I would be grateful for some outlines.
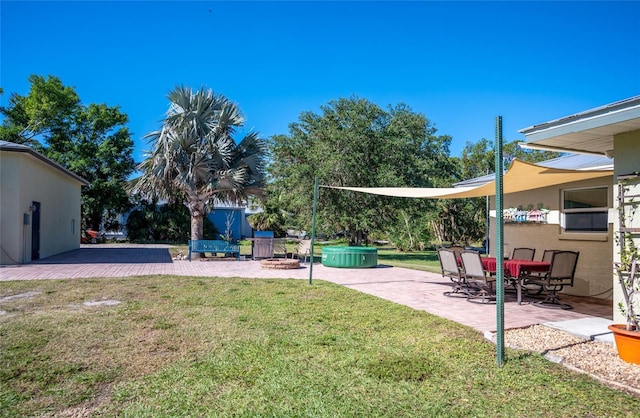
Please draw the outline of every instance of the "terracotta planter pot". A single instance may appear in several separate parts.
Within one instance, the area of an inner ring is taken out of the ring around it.
[[[619,356],[623,360],[630,363],[640,364],[640,331],[627,331],[625,325],[621,324],[613,324],[608,326],[608,329],[613,332],[614,337]]]

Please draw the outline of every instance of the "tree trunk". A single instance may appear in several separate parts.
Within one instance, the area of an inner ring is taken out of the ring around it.
[[[204,217],[206,214],[204,208],[204,204],[201,199],[196,198],[192,197],[190,200],[185,202],[186,205],[189,209],[191,217],[191,240],[200,240],[204,238],[203,228],[204,222]],[[205,255],[202,253],[192,253],[192,259],[194,258],[198,259],[203,257]]]
[[[348,225],[348,228],[346,232],[348,232],[349,236],[348,237],[348,245],[350,246],[354,246],[356,245],[357,233],[357,227],[354,225]]]
[[[191,239],[194,240],[199,240],[203,239],[203,226],[204,220],[203,222],[204,217],[202,216],[191,216]]]
[[[361,246],[364,240],[364,231],[358,229],[355,235],[356,235],[356,240],[355,245],[357,246]]]
[[[433,234],[436,238],[436,243],[437,241],[440,245],[445,241],[445,237],[443,225],[441,221],[432,220],[430,221],[431,225],[431,228],[433,232]]]
[[[409,223],[409,219],[407,215],[403,210],[401,214],[403,218],[409,240],[409,249],[413,250],[414,246],[413,237],[411,233],[411,227]]]
[[[197,216],[191,215],[191,240],[199,240],[203,239],[203,223],[204,216]],[[198,259],[203,258],[203,253],[192,253],[192,259]]]
[[[100,213],[95,211],[91,211],[88,215],[87,220],[87,225],[89,229],[92,229],[96,231],[100,231],[100,229],[102,218]]]

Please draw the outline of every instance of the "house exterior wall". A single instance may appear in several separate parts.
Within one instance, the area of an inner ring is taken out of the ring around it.
[[[615,178],[620,175],[624,175],[640,171],[640,130],[619,134],[614,136],[614,161],[615,159],[614,174]],[[614,273],[613,281],[614,295],[614,323],[625,323],[626,319],[617,307],[619,302],[624,302],[621,288],[616,277]],[[636,211],[635,216],[627,216],[627,227],[640,227],[640,212]],[[629,188],[628,194],[640,195],[640,186],[637,179],[634,185]],[[614,241],[613,245],[614,261],[620,261],[620,248],[617,242]],[[619,223],[619,218],[617,210],[614,213],[614,229],[617,234]],[[636,247],[640,247],[640,236],[636,235],[635,240]],[[618,192],[617,187],[614,190],[614,198],[617,203]]]
[[[79,248],[80,244],[81,212],[81,183],[69,176],[26,152],[1,151],[0,156],[0,211],[1,227],[0,244],[2,248],[0,264],[17,264],[31,261],[32,214],[29,208],[33,202],[40,202],[40,258],[44,258],[57,254]],[[24,225],[24,214],[29,215],[29,225]]]
[[[563,293],[580,296],[590,296],[607,299],[612,298],[611,265],[613,259],[612,246],[613,239],[612,216],[613,211],[609,209],[609,231],[600,233],[565,233],[561,226],[561,203],[562,190],[585,187],[606,186],[609,190],[609,208],[613,208],[613,177],[588,180],[570,183],[560,186],[551,187],[504,195],[503,208],[532,206],[536,208],[540,203],[550,211],[547,224],[524,223],[505,223],[503,228],[504,240],[504,254],[509,256],[515,247],[536,248],[536,259],[540,260],[545,249],[580,251],[573,287],[565,288]],[[490,220],[490,253],[495,256],[495,198],[491,200],[492,216]]]
[[[18,264],[23,262],[23,222],[22,215],[24,209],[26,211],[31,202],[23,206],[20,194],[20,185],[19,178],[17,174],[20,169],[20,158],[12,153],[0,151],[0,264]]]
[[[252,237],[253,231],[253,229],[249,223],[248,218],[252,213],[247,213],[246,209],[242,215],[242,228],[241,235],[242,233],[242,238]]]

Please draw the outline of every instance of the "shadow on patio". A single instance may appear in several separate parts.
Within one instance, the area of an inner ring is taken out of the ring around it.
[[[92,248],[83,247],[79,249],[38,260],[33,261],[32,264],[125,264],[172,263],[171,256],[167,248],[153,248],[133,247],[111,248],[100,247]]]

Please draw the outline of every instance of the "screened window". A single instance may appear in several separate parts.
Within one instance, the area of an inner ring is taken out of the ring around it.
[[[564,229],[568,232],[608,232],[608,187],[598,187],[596,188],[574,189],[563,191],[563,199]]]

